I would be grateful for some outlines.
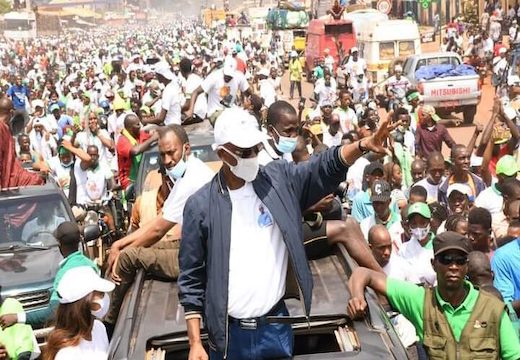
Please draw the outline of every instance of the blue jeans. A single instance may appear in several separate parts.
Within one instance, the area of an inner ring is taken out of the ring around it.
[[[238,323],[229,321],[229,336],[227,356],[227,360],[249,360],[278,359],[291,358],[293,349],[293,339],[292,328],[290,324],[267,323],[260,325],[255,330],[247,329],[242,329]],[[278,310],[267,314],[273,316],[287,316],[288,312],[284,303]],[[210,350],[210,360],[223,360],[223,353]]]

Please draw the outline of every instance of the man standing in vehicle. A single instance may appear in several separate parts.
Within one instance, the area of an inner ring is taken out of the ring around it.
[[[437,275],[438,286],[434,288],[427,288],[387,277],[383,274],[364,268],[355,269],[349,281],[352,296],[349,302],[348,309],[352,316],[363,316],[367,306],[364,297],[365,286],[369,286],[379,293],[387,296],[392,306],[414,324],[418,335],[430,358],[457,358],[469,359],[478,358],[511,360],[520,358],[520,343],[505,309],[505,304],[492,295],[478,290],[469,282],[465,280],[468,269],[468,256],[472,249],[469,240],[460,234],[449,231],[436,236],[433,241],[434,257],[432,264]]]
[[[384,153],[383,143],[388,136],[389,126],[386,120],[375,135],[355,143],[333,148],[298,165],[284,161],[274,161],[259,169],[258,157],[265,135],[258,130],[256,121],[239,109],[230,109],[219,117],[215,125],[215,142],[217,154],[223,161],[223,167],[217,176],[188,199],[185,208],[179,259],[180,273],[178,282],[180,303],[184,307],[190,345],[190,359],[208,359],[200,337],[200,321],[203,313],[208,332],[212,359],[284,358],[292,356],[292,326],[285,324],[265,324],[267,315],[281,316],[288,315],[283,299],[284,295],[290,288],[290,282],[286,283],[289,266],[293,271],[305,313],[310,314],[312,287],[312,277],[305,253],[301,223],[303,211],[333,191],[345,177],[348,166],[367,151]]]
[[[32,173],[22,168],[20,161],[17,159],[13,136],[12,136],[10,128],[10,123],[13,113],[13,106],[11,100],[6,97],[0,99],[0,139],[3,139],[0,143],[0,188],[6,188],[31,185],[39,185],[43,184],[43,180],[38,174]]]

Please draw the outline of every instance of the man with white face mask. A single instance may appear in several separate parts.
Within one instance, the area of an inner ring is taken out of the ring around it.
[[[422,283],[434,286],[436,281],[436,274],[431,264],[433,257],[433,234],[430,229],[431,212],[427,204],[418,202],[408,206],[407,217],[407,224],[410,231],[411,237],[410,241],[403,243],[399,252],[399,256],[403,258],[410,266],[414,271],[409,276],[408,280],[417,284]]]
[[[214,175],[210,168],[192,154],[187,134],[183,127],[175,124],[158,129],[158,143],[162,166],[166,175],[170,178],[172,185],[168,196],[163,205],[162,216],[158,216],[130,234],[111,245],[108,268],[114,282],[119,285],[113,293],[112,304],[109,312],[105,320],[109,334],[111,333],[111,325],[115,324],[121,303],[138,270],[142,268],[147,272],[165,279],[175,280],[178,275],[178,258],[180,231],[183,221],[184,206],[187,199],[211,179]],[[170,240],[158,242],[168,233]],[[171,256],[165,256],[166,252]]]
[[[266,316],[283,316],[288,314],[284,301],[287,274],[295,274],[288,278],[287,289],[292,281],[296,281],[300,290],[300,301],[307,317],[310,313],[312,289],[312,275],[309,268],[302,238],[302,212],[335,190],[340,182],[345,179],[348,167],[367,151],[381,153],[386,152],[382,145],[388,135],[389,123],[385,120],[375,135],[354,143],[330,149],[299,164],[282,161],[272,161],[264,167],[259,166],[259,154],[266,137],[258,128],[256,120],[241,108],[224,110],[215,123],[215,147],[224,164],[217,176],[188,199],[186,203],[179,257],[180,274],[178,279],[180,304],[184,307],[190,346],[190,359],[208,359],[200,337],[200,322],[203,310],[212,348],[211,359],[286,358],[292,356],[292,332],[290,324],[268,324]],[[289,266],[294,272],[288,272]]]

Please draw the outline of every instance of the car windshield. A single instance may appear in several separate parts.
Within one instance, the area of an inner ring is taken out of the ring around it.
[[[40,247],[57,246],[57,242],[52,233],[60,223],[70,219],[63,202],[59,196],[55,195],[53,196],[43,196],[2,201],[0,208],[0,249],[24,247],[27,246]]]

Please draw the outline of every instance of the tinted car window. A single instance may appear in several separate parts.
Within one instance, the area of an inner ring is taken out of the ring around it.
[[[2,201],[0,208],[0,248],[12,245],[30,245],[53,246],[58,244],[52,233],[59,224],[70,219],[63,202],[59,196],[41,196],[37,197],[25,198]]]

